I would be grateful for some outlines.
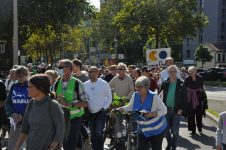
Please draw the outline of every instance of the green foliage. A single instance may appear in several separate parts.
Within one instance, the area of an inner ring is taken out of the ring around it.
[[[33,33],[38,30],[43,30],[43,32],[47,31],[49,26],[59,34],[64,32],[64,25],[75,26],[79,24],[82,18],[83,19],[90,19],[95,14],[95,10],[93,6],[92,6],[85,0],[50,0],[19,0],[18,3],[18,7],[19,32],[20,30],[19,37],[20,41],[19,45],[23,45],[26,41],[32,34]]]
[[[202,46],[204,45],[200,44],[198,48],[196,50],[195,55],[196,61],[198,61],[202,63],[202,67],[203,69],[203,65],[207,62],[211,61],[213,58],[213,57],[208,50],[209,49]]]
[[[226,82],[218,81],[204,81],[204,85],[209,86],[213,86],[222,87],[226,87]]]
[[[114,38],[117,38],[118,41],[120,37],[119,34],[119,32],[115,25],[114,25],[112,20],[114,16],[118,13],[121,8],[122,4],[121,5],[121,0],[108,0],[105,5],[106,6],[102,7],[95,20],[93,23],[93,29],[95,36],[95,41],[98,41],[98,46],[102,49],[108,50],[109,51],[114,43]]]
[[[187,36],[191,36],[192,37],[196,35],[198,29],[201,28],[207,24],[207,18],[197,10],[197,5],[196,0],[136,0],[123,0],[123,6],[124,6],[118,14],[114,18],[114,22],[120,30],[120,32],[127,33],[125,34],[137,33],[144,38],[146,35],[146,40],[150,37],[154,37],[156,41],[155,49],[156,48],[160,47],[162,42],[163,42],[167,39],[173,39],[177,41],[180,41]]]

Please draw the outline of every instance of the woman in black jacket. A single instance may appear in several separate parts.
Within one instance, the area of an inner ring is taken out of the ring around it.
[[[196,133],[196,125],[197,127],[199,132],[202,132],[202,116],[205,116],[205,110],[208,109],[208,106],[206,94],[204,88],[203,81],[202,77],[197,74],[197,70],[196,67],[192,66],[188,68],[188,73],[189,71],[190,76],[185,79],[185,84],[187,91],[187,114],[188,130],[193,132],[191,133],[194,134]]]

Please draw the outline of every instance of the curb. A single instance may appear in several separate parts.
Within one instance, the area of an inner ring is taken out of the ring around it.
[[[214,123],[218,124],[218,120],[219,118],[213,115],[207,111],[206,112],[206,117],[213,121]]]

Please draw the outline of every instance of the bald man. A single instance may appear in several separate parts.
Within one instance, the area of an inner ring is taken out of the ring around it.
[[[86,92],[87,92],[89,101],[88,99],[89,119],[89,126],[91,134],[91,138],[92,148],[94,150],[103,150],[104,148],[104,144],[103,131],[105,124],[106,119],[107,109],[110,105],[112,101],[112,95],[109,84],[107,82],[100,78],[98,78],[99,74],[98,68],[92,65],[88,71],[88,74],[90,79],[84,83]]]

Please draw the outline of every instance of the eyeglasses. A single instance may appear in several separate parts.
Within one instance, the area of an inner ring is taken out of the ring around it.
[[[177,71],[168,71],[168,73],[175,73]]]
[[[88,73],[93,73],[97,71],[95,71],[88,71]]]
[[[116,69],[119,71],[124,71],[126,69],[120,68]]]
[[[143,86],[136,86],[135,89],[139,89],[143,88]]]
[[[17,78],[22,78],[26,76],[23,75],[16,75]]]
[[[63,67],[65,66],[59,66],[56,68],[61,69],[65,68]]]

